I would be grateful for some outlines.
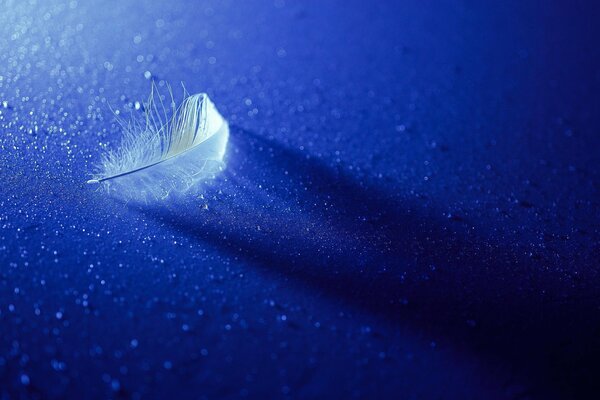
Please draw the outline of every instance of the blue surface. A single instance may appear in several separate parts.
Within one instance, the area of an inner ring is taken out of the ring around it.
[[[308,1],[99,2],[15,1],[3,2],[0,17],[0,388],[0,398],[354,398],[585,398],[598,390],[600,340],[599,211],[600,87],[598,6],[581,1],[549,2],[406,1],[402,2]],[[151,79],[160,84],[184,82],[190,93],[206,91],[232,126],[224,173],[206,187],[204,196],[138,208],[115,200],[85,184],[104,147],[117,146],[120,135],[107,104],[124,112],[148,96]]]

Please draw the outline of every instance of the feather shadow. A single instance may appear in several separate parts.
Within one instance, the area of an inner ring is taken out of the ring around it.
[[[408,325],[432,337],[443,337],[455,346],[488,358],[498,365],[531,383],[529,395],[579,395],[598,389],[596,360],[600,354],[600,319],[593,299],[535,295],[556,284],[538,268],[545,260],[528,258],[516,249],[475,236],[468,228],[467,221],[437,217],[425,207],[403,197],[392,181],[371,178],[329,165],[298,150],[289,149],[260,135],[232,127],[225,174],[208,189],[204,197],[209,210],[201,210],[197,205],[147,209],[143,212],[169,225],[175,230],[247,260],[278,277],[294,279],[311,290],[380,316],[390,324]]]

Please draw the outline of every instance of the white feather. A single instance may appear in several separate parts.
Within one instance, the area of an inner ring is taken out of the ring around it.
[[[146,202],[162,199],[187,193],[197,186],[199,182],[213,177],[223,166],[223,159],[229,135],[228,125],[206,94],[202,93],[189,96],[184,90],[184,100],[180,106],[176,107],[171,93],[171,104],[168,113],[160,94],[156,93],[157,101],[155,99],[155,86],[153,86],[149,100],[144,106],[143,118],[132,117],[131,121],[126,123],[117,116],[117,120],[123,129],[123,138],[120,147],[103,155],[97,172],[87,183],[99,183],[111,194],[126,200]]]

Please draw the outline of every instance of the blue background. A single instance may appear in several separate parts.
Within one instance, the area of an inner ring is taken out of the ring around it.
[[[70,1],[8,1],[0,4],[0,398],[238,398],[584,398],[599,390],[600,316],[599,235],[600,87],[598,5],[582,1],[204,1],[200,2]],[[121,135],[107,104],[125,113],[147,98],[151,80],[209,94],[232,128],[224,172],[198,196],[175,203],[134,206],[119,202],[85,184],[105,147],[117,146]]]

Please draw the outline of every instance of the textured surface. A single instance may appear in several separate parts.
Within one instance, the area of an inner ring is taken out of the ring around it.
[[[0,398],[118,397],[149,398],[326,397],[341,398],[573,398],[597,390],[599,340],[599,203],[600,120],[597,7],[581,2],[489,2],[230,1],[218,2],[69,2],[0,0]],[[109,198],[84,185],[103,147],[117,144],[120,136],[107,105],[126,113],[147,97],[151,81],[184,82],[190,93],[206,91],[232,126],[225,172],[200,196],[175,204],[136,208]]]

